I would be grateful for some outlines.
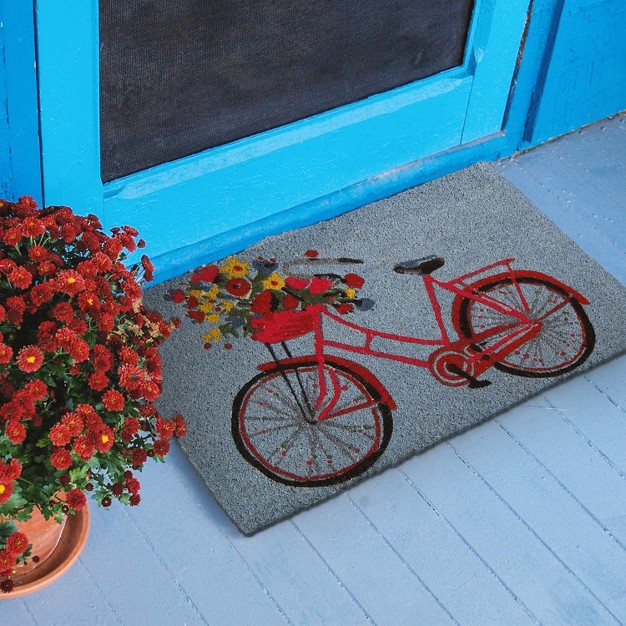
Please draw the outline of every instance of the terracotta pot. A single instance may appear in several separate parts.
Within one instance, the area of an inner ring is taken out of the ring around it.
[[[25,522],[17,522],[18,530],[26,535],[29,541],[33,546],[29,562],[25,565],[16,566],[13,578],[21,577],[45,563],[46,559],[50,556],[58,544],[67,521],[67,516],[64,516],[62,523],[57,523],[54,518],[46,520],[39,510],[35,509],[32,514],[31,519]]]
[[[61,525],[52,519],[46,521],[38,511],[34,511],[32,517],[28,522],[17,522],[18,529],[25,534],[33,545],[31,556],[28,565],[15,567],[15,573],[11,578],[14,584],[14,590],[9,593],[0,593],[0,599],[26,595],[50,584],[71,567],[82,551],[86,543],[90,524],[90,517],[88,505],[73,515],[66,516]],[[32,556],[38,556],[39,560],[33,563]]]

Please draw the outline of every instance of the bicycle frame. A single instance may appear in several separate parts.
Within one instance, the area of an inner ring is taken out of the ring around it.
[[[541,325],[527,317],[529,307],[524,295],[516,280],[511,264],[514,258],[502,260],[447,281],[440,281],[430,275],[422,276],[440,334],[439,338],[432,339],[388,333],[364,327],[341,318],[322,305],[316,306],[314,327],[315,355],[318,362],[320,391],[315,410],[320,410],[326,399],[326,405],[316,417],[320,421],[332,417],[332,410],[340,397],[340,389],[333,370],[328,370],[334,392],[330,395],[324,371],[325,348],[333,348],[396,361],[419,367],[431,368],[431,360],[419,359],[396,354],[391,354],[374,349],[371,345],[375,337],[403,343],[431,346],[436,350],[445,349],[463,356],[473,367],[474,375],[478,376],[537,334]],[[462,338],[451,340],[446,329],[440,305],[435,290],[436,286],[460,296],[476,301],[498,312],[518,320],[510,324],[497,326],[474,336],[470,339]],[[516,290],[525,312],[520,312],[504,302],[488,294],[473,291],[466,281],[498,267],[504,267]],[[356,345],[325,339],[323,331],[323,315],[337,323],[360,333],[364,336],[364,345]],[[469,354],[465,353],[467,347],[504,333],[504,336],[484,350]]]

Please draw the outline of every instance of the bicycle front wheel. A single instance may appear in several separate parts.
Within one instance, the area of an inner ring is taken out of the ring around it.
[[[562,287],[544,279],[516,274],[515,282],[509,277],[481,281],[470,287],[476,292],[480,292],[522,313],[531,320],[541,321],[541,329],[537,335],[493,365],[496,369],[512,374],[527,377],[551,377],[567,373],[581,365],[589,356],[595,346],[595,331],[582,305]],[[458,320],[454,321],[461,335],[469,339],[498,326],[508,326],[507,330],[493,336],[481,344],[470,344],[472,349],[479,352],[487,349],[513,330],[516,318],[497,311],[484,302],[463,298],[458,309]]]
[[[324,370],[329,379],[332,370],[340,389],[340,398],[327,420],[317,421],[315,404],[319,394],[318,366],[314,360],[304,360],[300,362],[277,366],[258,375],[241,389],[234,401],[232,417],[232,434],[238,450],[247,461],[271,479],[289,485],[306,487],[332,485],[348,480],[366,471],[383,453],[391,437],[392,421],[390,407],[380,399],[380,393],[357,373],[342,364],[326,363]]]

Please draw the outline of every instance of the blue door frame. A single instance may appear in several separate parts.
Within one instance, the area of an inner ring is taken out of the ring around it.
[[[99,174],[97,0],[67,0],[62,16],[55,0],[38,0],[37,4],[0,0],[0,46],[5,48],[4,94],[11,123],[0,120],[0,139],[7,135],[10,150],[0,152],[0,166],[9,171],[0,178],[9,180],[8,192],[34,195],[47,204],[66,203],[78,211],[98,213],[108,227],[125,222],[137,226],[148,241],[160,281],[212,259],[234,252],[269,234],[324,219],[481,160],[496,159],[532,145],[533,134],[526,124],[538,107],[537,95],[548,72],[550,55],[563,7],[563,0],[533,0],[526,20],[528,0],[477,0],[478,19],[474,19],[464,66],[409,86],[256,136],[102,185]],[[348,165],[339,167],[311,157],[330,151],[339,156],[345,143],[360,146],[367,159],[351,158]],[[290,163],[313,163],[296,179]],[[391,127],[396,136],[391,144],[382,147]],[[459,120],[459,102],[466,105],[467,115]],[[38,75],[34,71],[35,41],[38,49]],[[498,41],[515,41],[514,47],[498,46]],[[507,65],[515,69],[515,76],[500,70]]]

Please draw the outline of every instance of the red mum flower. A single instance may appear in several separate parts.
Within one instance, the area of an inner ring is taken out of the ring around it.
[[[28,288],[32,282],[33,277],[31,273],[27,269],[23,267],[16,267],[8,276],[9,281],[16,287],[20,289],[24,290]]]
[[[24,389],[29,395],[32,401],[35,402],[43,399],[47,397],[48,393],[48,387],[43,381],[39,380],[31,380],[26,385]]]
[[[251,290],[251,284],[247,280],[240,278],[236,278],[228,281],[225,286],[226,290],[232,295],[240,298],[244,298],[248,296]]]
[[[10,362],[13,355],[13,351],[11,347],[3,343],[0,343],[0,364],[7,364]]]
[[[130,496],[129,502],[130,506],[138,506],[141,500],[140,494],[134,494]]]
[[[48,258],[48,250],[44,246],[36,245],[31,247],[28,251],[28,256],[30,260],[36,262],[40,263]]]
[[[161,417],[157,417],[155,426],[157,434],[164,439],[170,439],[174,434],[176,426],[174,422],[166,420]]]
[[[102,400],[103,404],[107,410],[112,411],[118,412],[124,410],[124,396],[118,391],[113,389],[109,389],[103,396]]]
[[[4,571],[12,569],[16,563],[17,558],[18,554],[15,553],[5,548],[6,549],[0,550],[0,571]]]
[[[15,421],[9,421],[5,427],[5,433],[9,440],[15,445],[20,443],[24,441],[26,437],[26,430],[25,426],[21,422]]]
[[[56,269],[56,265],[51,261],[46,260],[38,264],[37,269],[38,273],[42,276],[49,276],[55,273]]]
[[[90,350],[89,345],[86,341],[78,337],[76,337],[69,347],[68,351],[70,355],[76,363],[80,363],[85,361],[89,359]]]
[[[187,430],[186,424],[183,417],[179,414],[175,414],[172,420],[175,425],[175,437],[181,437],[186,436]]]
[[[115,436],[113,431],[109,426],[103,425],[102,429],[98,434],[96,440],[96,446],[99,452],[103,453],[109,451],[115,442]]]
[[[68,469],[72,465],[73,461],[71,454],[67,449],[63,448],[58,450],[51,455],[50,460],[51,465],[56,468],[62,470]]]
[[[137,366],[139,361],[139,356],[136,351],[128,347],[123,347],[119,352],[120,359],[125,363],[133,366]]]
[[[129,417],[124,420],[121,434],[122,438],[126,441],[130,441],[139,431],[139,420],[133,417]]]
[[[159,385],[153,381],[145,381],[141,386],[141,393],[144,398],[150,402],[154,402],[160,396],[161,390]]]
[[[28,537],[22,532],[17,531],[8,537],[5,549],[12,554],[19,555],[26,551],[29,545]]]
[[[74,441],[73,448],[76,453],[81,459],[85,460],[89,460],[93,455],[95,451],[95,445],[89,441],[87,437],[81,436]]]
[[[135,494],[139,492],[140,488],[140,481],[133,477],[126,480],[126,487],[129,492],[130,493]]]
[[[64,446],[68,444],[71,440],[72,436],[69,427],[62,423],[58,423],[51,427],[50,432],[50,439],[54,446]]]
[[[120,385],[126,389],[131,390],[138,389],[141,384],[145,379],[144,372],[138,367],[125,364],[120,366],[118,370]]]
[[[28,217],[22,224],[22,232],[25,237],[30,237],[32,238],[37,237],[45,232],[46,228],[44,223],[39,219],[35,217]]]
[[[6,316],[6,310],[1,304],[0,306],[0,323],[5,320]]]
[[[17,365],[20,370],[27,373],[32,373],[38,370],[42,365],[44,361],[44,354],[39,348],[33,345],[22,347],[17,356]]]
[[[75,437],[81,434],[83,430],[84,426],[84,421],[82,417],[76,412],[69,412],[64,415],[61,421],[61,423],[67,427],[69,431],[71,436]]]
[[[90,412],[85,414],[85,424],[88,430],[96,433],[101,431],[101,430],[104,425],[102,418],[92,410]]]
[[[3,242],[8,246],[17,246],[20,242],[22,238],[22,231],[18,228],[8,228],[4,233],[2,237]]]
[[[356,274],[351,273],[344,276],[344,281],[347,286],[353,288],[361,288],[365,282],[363,278]]]
[[[162,439],[158,439],[153,443],[153,448],[155,455],[160,456],[165,456],[169,452],[170,448],[170,442],[166,440]]]
[[[143,266],[145,280],[149,282],[153,280],[154,276],[154,266],[146,255],[142,255],[141,260],[142,268]]]
[[[146,462],[147,458],[147,454],[145,450],[141,448],[133,448],[131,451],[131,461],[133,468],[138,469]]]
[[[98,344],[93,347],[93,353],[92,362],[96,371],[106,372],[113,366],[113,358],[111,353],[104,345]]]
[[[55,283],[58,290],[69,295],[75,295],[82,291],[85,287],[84,280],[82,276],[77,271],[70,269],[66,270],[63,270],[58,273]]]
[[[97,371],[90,376],[88,380],[88,384],[91,389],[98,391],[102,391],[107,388],[110,382],[109,379],[105,373],[101,371]]]
[[[67,493],[66,500],[67,504],[71,508],[75,510],[79,510],[86,505],[86,498],[84,493],[79,489],[72,489]]]
[[[53,297],[53,293],[49,286],[45,282],[34,286],[30,293],[30,300],[34,305],[39,306],[50,301]]]
[[[0,504],[7,502],[13,493],[14,487],[12,482],[2,482],[0,479]]]

